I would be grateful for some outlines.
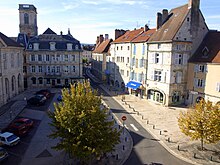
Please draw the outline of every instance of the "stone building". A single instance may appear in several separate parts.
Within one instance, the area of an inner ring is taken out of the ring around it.
[[[23,54],[24,48],[19,44],[2,33],[0,31],[0,106],[8,102],[10,99],[24,90],[23,85]]]
[[[148,41],[148,59],[147,82],[148,86],[147,91],[147,98],[152,101],[166,105],[175,105],[186,104],[187,90],[186,91],[187,79],[188,60],[198,47],[207,33],[208,33],[208,28],[199,7],[199,0],[189,0],[188,4],[172,9],[169,13],[165,8],[162,13],[157,13],[157,27],[156,31]]]
[[[35,87],[33,86],[43,87],[66,86],[70,84],[70,83],[74,83],[83,79],[82,72],[82,62],[81,55],[82,49],[79,41],[72,36],[69,30],[67,35],[62,34],[58,35],[49,28],[44,32],[44,33],[38,36],[32,37],[29,41],[25,53],[25,60],[24,69],[26,74],[25,79],[27,87]]]

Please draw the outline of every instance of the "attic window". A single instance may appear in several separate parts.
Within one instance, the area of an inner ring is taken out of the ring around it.
[[[77,45],[75,45],[75,49],[78,50],[79,48],[79,46]]]
[[[205,47],[202,51],[202,57],[207,58],[208,56],[209,51],[207,47]]]

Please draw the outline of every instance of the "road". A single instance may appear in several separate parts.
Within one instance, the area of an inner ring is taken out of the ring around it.
[[[190,164],[174,156],[164,148],[163,147],[159,142],[160,141],[156,139],[141,126],[126,110],[124,110],[122,106],[116,101],[107,94],[99,85],[92,82],[91,81],[91,86],[96,89],[98,89],[99,93],[102,93],[104,101],[108,104],[112,112],[119,118],[121,118],[121,116],[126,115],[127,119],[125,122],[125,126],[129,131],[132,137],[134,146],[133,145],[132,153],[124,164],[125,165],[190,165]]]

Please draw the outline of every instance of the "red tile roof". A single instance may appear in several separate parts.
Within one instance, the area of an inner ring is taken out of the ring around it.
[[[209,31],[207,35],[205,37],[203,41],[200,45],[199,47],[189,61],[190,62],[195,63],[199,62],[212,63],[220,63],[220,31]],[[207,56],[204,55],[204,53],[207,49]]]
[[[169,41],[173,40],[174,37],[178,31],[180,27],[181,27],[184,20],[189,11],[188,6],[188,4],[186,4],[186,5],[178,7],[173,9],[169,12],[167,20],[152,36],[149,40],[149,42],[162,41]]]
[[[100,44],[99,44],[96,46],[94,51],[92,52],[95,53],[108,53],[110,47],[110,43],[114,40],[111,39],[109,39],[104,41]]]
[[[133,42],[137,42],[135,43],[140,42],[145,42],[149,40],[149,39],[153,34],[156,30],[157,29],[150,29],[146,31],[137,36],[136,38],[131,41]]]
[[[142,33],[143,33],[144,29],[145,28],[139,28],[141,29],[136,29],[131,31],[127,31],[124,35],[121,36],[112,42],[113,43],[126,43],[130,42],[136,38],[136,37]]]

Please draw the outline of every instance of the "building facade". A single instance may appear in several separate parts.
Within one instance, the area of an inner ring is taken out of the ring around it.
[[[32,37],[29,41],[25,53],[25,60],[24,69],[26,74],[25,79],[27,87],[35,87],[33,86],[42,87],[66,86],[72,83],[74,83],[82,79],[83,79],[82,72],[82,62],[81,55],[82,51],[81,46],[79,41],[72,37],[69,30],[67,35],[62,34],[58,35],[49,28],[45,32],[38,36]]]
[[[0,106],[8,102],[10,99],[24,90],[23,83],[23,56],[24,48],[19,44],[2,33],[0,32],[0,83]]]
[[[207,33],[208,31],[204,18],[199,8],[199,0],[189,0],[188,4],[172,9],[169,13],[165,8],[162,13],[157,13],[157,29],[148,42],[148,58],[147,83],[148,83],[147,96],[148,99],[161,104],[169,106],[170,105],[177,105],[186,104],[186,100],[187,94],[186,90],[187,80],[188,60],[198,47]]]

